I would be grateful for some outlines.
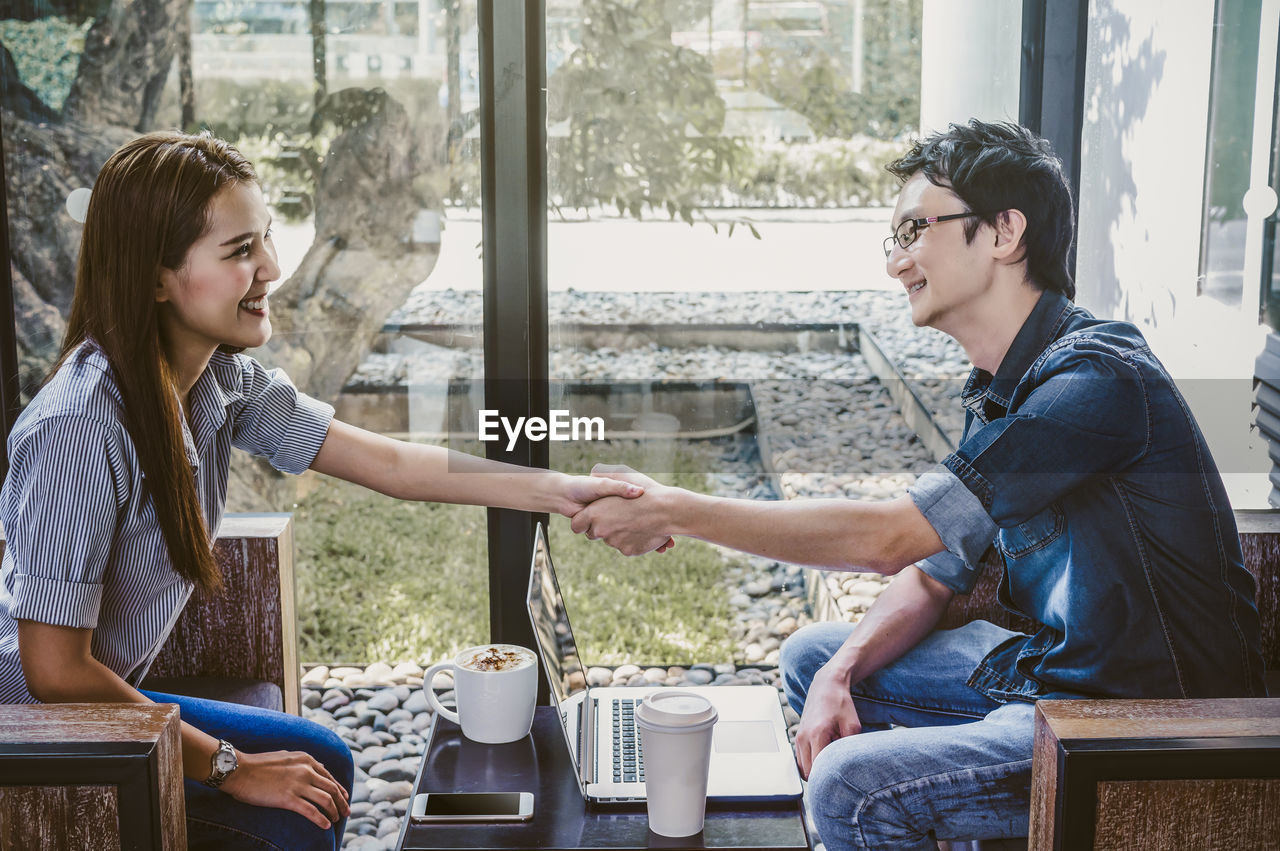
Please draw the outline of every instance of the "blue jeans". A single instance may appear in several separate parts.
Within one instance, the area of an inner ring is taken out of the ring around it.
[[[1028,832],[1033,741],[1033,704],[1022,702],[999,703],[965,684],[969,676],[988,652],[1015,633],[980,620],[955,630],[935,631],[899,659],[853,686],[851,692],[864,732],[831,742],[816,757],[810,773],[805,802],[827,849],[936,849],[937,841],[1023,837]],[[854,625],[845,623],[817,623],[798,631],[783,644],[780,660],[788,701],[800,713],[812,678],[844,642]]]
[[[324,830],[293,811],[241,803],[222,791],[210,788],[196,780],[185,780],[188,848],[227,851],[274,849],[281,851],[334,851],[341,845],[346,819]],[[327,728],[303,718],[271,710],[183,696],[143,691],[146,696],[157,703],[178,703],[182,720],[214,737],[227,740],[240,751],[252,753],[286,750],[307,752],[325,766],[336,781],[351,792],[355,770],[350,750],[343,740]]]

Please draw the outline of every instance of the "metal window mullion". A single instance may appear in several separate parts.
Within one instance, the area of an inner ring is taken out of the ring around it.
[[[507,417],[549,417],[546,234],[545,57],[545,9],[543,0],[479,0],[482,228],[484,328],[485,406]],[[489,570],[491,641],[536,647],[524,602],[535,524],[548,516],[504,509],[488,510]],[[530,467],[548,467],[547,443],[528,440],[522,435],[510,452],[503,441],[486,443],[487,457]]]
[[[1280,0],[1263,0],[1260,10],[1258,56],[1254,97],[1252,137],[1249,182],[1249,188],[1268,186],[1273,174],[1271,159],[1274,121],[1273,112],[1280,70]],[[1274,220],[1275,211],[1266,215],[1254,215],[1246,208],[1245,241],[1243,279],[1246,283],[1242,299],[1242,307],[1247,315],[1257,316],[1261,319],[1271,286],[1269,265],[1264,256],[1273,246],[1273,238],[1268,239],[1269,223]],[[1258,299],[1256,303],[1251,300],[1255,292]]]
[[[1038,134],[1041,127],[1042,97],[1043,91],[1045,34],[1044,30],[1045,0],[1024,0],[1022,12],[1022,41],[1019,101],[1019,123]]]
[[[1023,0],[1022,64],[1020,84],[1020,123],[1047,138],[1062,161],[1071,190],[1075,217],[1078,222],[1085,77],[1089,0]],[[1076,246],[1073,242],[1068,267],[1074,276]]]
[[[0,119],[0,256],[3,260],[0,281],[0,482],[6,477],[8,468],[7,445],[8,437],[19,413],[20,401],[19,369],[16,348],[16,323],[7,213],[7,180],[4,163],[4,145],[2,119]]]

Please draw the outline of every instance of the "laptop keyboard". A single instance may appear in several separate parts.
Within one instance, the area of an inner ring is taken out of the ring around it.
[[[644,772],[640,740],[634,721],[635,699],[623,698],[614,698],[612,702],[613,760],[613,782],[644,782]]]

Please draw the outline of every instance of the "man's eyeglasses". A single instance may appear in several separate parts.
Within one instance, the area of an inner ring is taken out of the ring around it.
[[[914,243],[922,230],[933,224],[949,221],[984,215],[976,212],[961,213],[910,219],[906,219],[899,224],[894,233],[885,239],[883,244],[885,256],[889,257],[892,252],[894,243],[905,249]]]

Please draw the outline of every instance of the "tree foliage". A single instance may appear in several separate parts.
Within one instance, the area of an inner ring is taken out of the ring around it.
[[[61,17],[48,17],[31,21],[11,20],[0,21],[0,41],[10,52],[21,80],[53,111],[60,110],[75,78],[81,54],[84,50],[86,34],[92,21],[87,19],[80,23]]]
[[[852,70],[844,59],[815,44],[810,49],[766,47],[751,55],[749,84],[806,118],[819,137],[848,138],[859,135],[891,140],[917,128],[920,114],[922,0],[865,0],[863,8],[862,91],[851,90]],[[846,31],[852,26],[848,8],[832,9],[831,30]]]
[[[689,5],[658,0],[583,0],[583,33],[580,45],[550,77],[548,119],[553,128],[567,126],[568,137],[553,138],[549,158],[552,203],[569,207],[615,206],[621,214],[639,217],[647,210],[662,209],[691,223],[707,187],[729,182],[741,143],[718,135],[724,123],[725,104],[717,92],[709,61],[703,55],[671,43],[671,7]]]

